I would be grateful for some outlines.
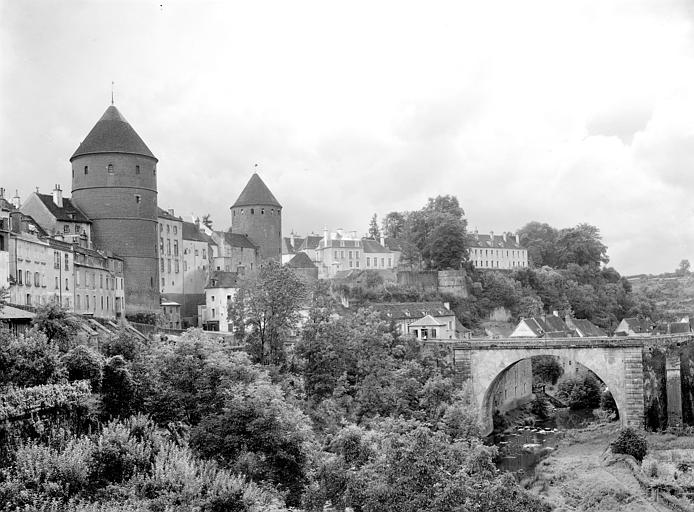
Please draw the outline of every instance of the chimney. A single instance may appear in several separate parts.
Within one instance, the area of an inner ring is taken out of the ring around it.
[[[559,314],[557,310],[554,310],[553,312],[553,316],[558,317],[559,317]]]
[[[17,189],[15,195],[12,199],[12,203],[15,207],[15,208],[19,209],[21,205],[21,202],[20,197],[18,193],[18,191]]]
[[[293,247],[294,247],[295,241],[295,234],[292,229],[290,236],[290,242],[292,246]]]
[[[174,211],[174,209],[168,209],[168,213],[173,216],[175,216]]]
[[[518,233],[515,235],[516,243],[520,245],[520,236]]]
[[[476,227],[474,232],[475,240],[478,241],[479,241],[479,233],[477,228]]]
[[[494,247],[494,232],[492,231],[490,231],[490,238],[491,246]]]
[[[0,187],[0,199],[4,199],[5,188],[4,190],[4,188]]]
[[[507,232],[503,232],[503,240],[505,244],[507,241]]]
[[[324,246],[328,247],[327,246],[329,241],[329,233],[327,227],[328,226],[324,227],[323,236]]]
[[[382,233],[380,237],[380,243],[384,248],[385,246],[385,238]]]
[[[62,191],[59,184],[56,184],[53,191],[53,201],[58,208],[62,208],[63,206],[63,202]]]
[[[338,228],[337,230],[337,234],[340,239],[344,236],[343,235],[344,232],[342,228]]]

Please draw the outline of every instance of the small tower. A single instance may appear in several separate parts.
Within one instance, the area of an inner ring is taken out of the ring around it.
[[[126,313],[149,312],[158,310],[160,305],[157,245],[158,240],[157,199],[157,159],[115,106],[110,105],[70,159],[72,166],[72,201],[92,222],[92,238],[95,248],[111,251],[124,259],[124,285]]]
[[[256,172],[254,173],[236,201],[231,207],[231,232],[245,234],[260,248],[260,259],[265,260],[270,259],[281,262],[281,213],[282,207]]]

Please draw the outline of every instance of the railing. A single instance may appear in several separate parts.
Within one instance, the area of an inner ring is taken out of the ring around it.
[[[562,338],[511,338],[488,340],[459,340],[452,348],[459,349],[470,349],[485,350],[498,349],[507,350],[529,348],[557,348],[561,349],[576,348],[618,348],[641,347],[656,342],[675,342],[694,338],[694,334],[677,334],[642,337],[588,337],[582,338],[578,337]]]

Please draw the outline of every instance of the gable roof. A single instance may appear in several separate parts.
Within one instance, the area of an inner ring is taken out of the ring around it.
[[[232,247],[248,248],[255,249],[259,249],[250,239],[247,235],[238,233],[234,233],[228,231],[223,234],[225,243]]]
[[[442,326],[447,325],[434,319],[431,315],[428,314],[423,317],[408,325],[411,327],[416,326],[414,327],[421,326]]]
[[[106,109],[102,116],[79,146],[70,159],[70,161],[79,156],[91,154],[108,153],[124,153],[145,156],[157,160],[141,138],[113,104]]]
[[[650,321],[645,319],[634,317],[625,318],[621,321],[626,324],[627,328],[635,333],[648,333],[652,331],[652,326]],[[618,328],[619,331],[619,325]]]
[[[290,261],[286,263],[286,266],[292,268],[317,268],[315,264],[311,260],[306,253],[300,252],[295,255]]]
[[[164,218],[168,220],[178,221],[182,221],[182,219],[173,215],[166,210],[162,209],[161,207],[157,207],[158,213],[158,217]]]
[[[312,250],[317,249],[323,237],[319,235],[309,235],[303,239],[301,245],[298,245],[298,250],[302,251],[305,250]]]
[[[238,274],[235,272],[231,272],[216,270],[211,272],[206,288],[234,288],[238,287]]]
[[[213,239],[208,235],[200,230],[196,224],[191,222],[183,221],[182,224],[182,236],[183,240],[205,242],[209,244],[216,245]]]
[[[280,208],[282,207],[272,193],[262,180],[257,173],[254,173],[241,193],[231,208],[246,206],[262,205],[269,206],[274,206]]]
[[[586,319],[578,319],[572,318],[570,320],[573,325],[574,329],[578,330],[581,335],[587,337],[607,337],[607,333],[602,329]]]
[[[371,304],[372,308],[386,317],[392,319],[406,319],[411,318],[415,319],[424,317],[429,315],[435,318],[455,315],[452,311],[445,307],[444,302],[433,301],[430,302],[394,303],[379,303]]]
[[[40,200],[49,211],[53,217],[60,221],[87,223],[92,223],[83,212],[72,203],[71,199],[67,198],[62,198],[62,208],[55,204],[53,200],[53,196],[48,194],[35,193]]]
[[[540,316],[522,319],[519,324],[521,323],[525,323],[535,336],[540,337],[546,336],[551,337],[564,337],[569,335],[573,332],[564,322],[560,317],[552,315]]]

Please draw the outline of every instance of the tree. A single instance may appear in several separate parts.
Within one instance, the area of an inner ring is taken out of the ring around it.
[[[403,212],[389,212],[384,218],[382,224],[382,228],[383,235],[387,238],[391,238],[400,239],[404,232],[407,214]]]
[[[531,265],[537,267],[546,266],[556,267],[558,263],[558,259],[555,246],[558,231],[547,223],[541,223],[533,220],[518,230],[520,244],[528,250],[528,255]]]
[[[546,383],[554,385],[557,381],[564,373],[562,365],[559,362],[556,357],[550,356],[534,356],[531,360],[533,377],[542,383]]]
[[[207,227],[207,228],[212,229],[213,223],[211,216],[212,215],[208,213],[203,216],[202,220],[202,224]]]
[[[60,347],[61,351],[66,352],[68,351],[78,328],[78,323],[75,317],[69,313],[66,309],[55,303],[48,303],[37,308],[36,314],[34,320],[34,326],[39,330],[45,333],[49,341],[54,342]]]
[[[584,223],[572,228],[562,229],[557,236],[556,243],[558,255],[558,264],[561,268],[565,268],[568,264],[573,263],[583,266],[590,266],[599,267],[601,263],[605,264],[609,262],[607,254],[607,247],[602,243],[599,228],[588,224]]]
[[[284,342],[291,329],[296,328],[300,319],[299,311],[306,297],[306,287],[290,268],[282,266],[276,262],[271,260],[262,264],[258,272],[241,281],[240,287],[229,308],[229,317],[242,319],[245,330],[245,340],[248,346],[249,353],[254,361],[265,365],[280,364],[285,361]]]
[[[381,233],[379,229],[377,220],[377,216],[375,212],[370,222],[369,227],[368,233],[369,237],[375,240],[379,240],[381,236]]]
[[[679,266],[676,271],[676,274],[680,276],[686,275],[690,273],[690,263],[688,259],[684,259],[680,262]]]

